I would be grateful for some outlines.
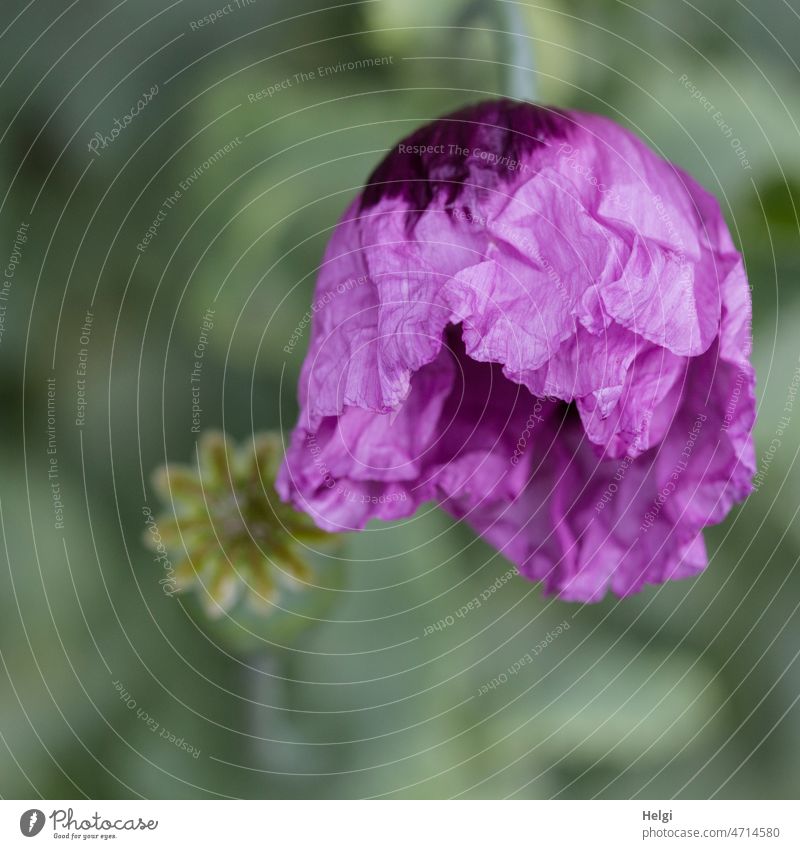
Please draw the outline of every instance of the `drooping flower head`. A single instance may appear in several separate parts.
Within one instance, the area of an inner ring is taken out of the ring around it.
[[[751,433],[755,412],[750,330],[750,298],[745,273],[715,199],[686,174],[654,153],[632,133],[601,116],[494,100],[465,109],[425,126],[398,144],[377,168],[359,197],[349,206],[331,239],[319,274],[312,339],[299,382],[300,414],[277,485],[280,495],[330,531],[361,529],[370,518],[399,519],[430,499],[469,524],[529,577],[563,599],[595,601],[609,589],[622,597],[650,584],[697,574],[708,562],[701,529],[720,520],[750,492],[754,461]]]

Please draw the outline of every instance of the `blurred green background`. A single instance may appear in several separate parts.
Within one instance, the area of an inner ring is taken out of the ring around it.
[[[162,569],[144,545],[143,505],[158,506],[147,477],[165,459],[189,462],[195,449],[189,377],[205,311],[216,310],[201,373],[202,428],[222,428],[240,440],[255,429],[290,429],[296,414],[294,389],[309,331],[288,356],[282,349],[311,302],[315,272],[333,224],[381,156],[400,136],[437,115],[502,91],[492,2],[465,15],[465,1],[381,0],[330,5],[308,0],[236,0],[218,21],[196,24],[219,7],[207,2],[4,0],[0,14],[1,264],[16,258],[0,340],[0,531],[0,795],[7,797],[506,797],[795,797],[800,793],[799,648],[800,413],[780,424],[800,350],[798,214],[800,175],[800,11],[796,2],[554,0],[520,7],[535,52],[541,101],[605,113],[634,129],[717,195],[746,262],[754,296],[755,359],[759,378],[758,458],[779,438],[762,487],[721,526],[706,532],[712,564],[702,577],[585,607],[542,599],[539,588],[515,577],[465,617],[454,614],[507,573],[508,564],[439,511],[427,510],[413,523],[348,537],[337,557],[317,560],[318,591],[286,597],[281,621],[239,617],[214,625],[193,594],[169,599],[159,585]],[[571,626],[503,686],[477,693],[565,621]],[[158,92],[104,148],[88,149],[155,86]],[[687,80],[713,104],[746,152],[747,168],[724,131],[687,87]],[[301,77],[323,66],[383,57],[379,65]],[[76,425],[80,360],[85,360],[85,424]],[[143,251],[137,247],[162,209],[162,220]],[[148,717],[175,736],[172,741],[150,730]],[[55,482],[63,509],[63,529],[53,502]],[[429,634],[430,625],[450,616],[454,624]],[[177,203],[163,205],[187,180]]]

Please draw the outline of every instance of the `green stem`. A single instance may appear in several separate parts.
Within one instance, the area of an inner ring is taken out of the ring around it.
[[[524,20],[520,4],[507,0],[472,0],[463,11],[458,22],[464,27],[474,20],[489,21],[496,35],[497,55],[497,62],[500,73],[500,90],[506,96],[512,99],[526,101],[535,101],[537,97],[535,58],[533,39],[526,34]]]
[[[243,673],[246,694],[249,701],[247,708],[247,730],[256,738],[249,743],[256,769],[262,769],[268,772],[281,769],[285,755],[280,744],[270,741],[290,738],[291,715],[280,709],[288,707],[288,684],[285,679],[290,677],[290,672],[284,659],[264,646],[246,655]]]
[[[504,93],[509,97],[516,100],[535,101],[537,97],[535,58],[533,39],[526,35],[524,20],[520,6],[514,2],[501,2],[501,0],[490,0],[493,14],[498,21],[498,48],[501,56],[502,86]]]

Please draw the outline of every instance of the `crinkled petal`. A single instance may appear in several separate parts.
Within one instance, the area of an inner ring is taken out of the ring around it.
[[[623,597],[646,586],[696,574],[707,565],[702,529],[720,520],[749,493],[755,466],[752,431],[755,415],[754,376],[750,361],[750,294],[743,267],[715,199],[679,169],[656,155],[632,133],[601,117],[500,101],[474,106],[422,128],[396,147],[373,174],[362,196],[351,205],[331,240],[318,278],[311,343],[300,382],[300,414],[277,485],[280,494],[327,530],[360,529],[370,520],[409,517],[422,502],[434,501],[471,527],[547,592],[568,600],[597,601],[609,590]]]

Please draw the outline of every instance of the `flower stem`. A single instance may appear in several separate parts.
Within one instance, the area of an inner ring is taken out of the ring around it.
[[[464,26],[477,19],[490,22],[491,26],[496,38],[497,63],[500,71],[500,90],[508,98],[525,101],[536,101],[537,95],[535,57],[533,39],[527,35],[521,5],[513,0],[472,0],[462,11],[457,24]]]
[[[247,708],[247,727],[253,738],[250,745],[255,769],[270,771],[280,768],[281,745],[271,741],[284,737],[292,739],[288,731],[290,723],[281,710],[287,706],[287,680],[289,676],[285,661],[265,646],[249,653],[246,658],[243,674],[246,696],[249,701]]]
[[[532,38],[526,34],[523,15],[519,4],[505,0],[488,0],[493,15],[498,23],[497,29],[498,47],[502,72],[502,88],[507,97],[518,100],[535,101],[537,96],[535,61],[535,55]]]

